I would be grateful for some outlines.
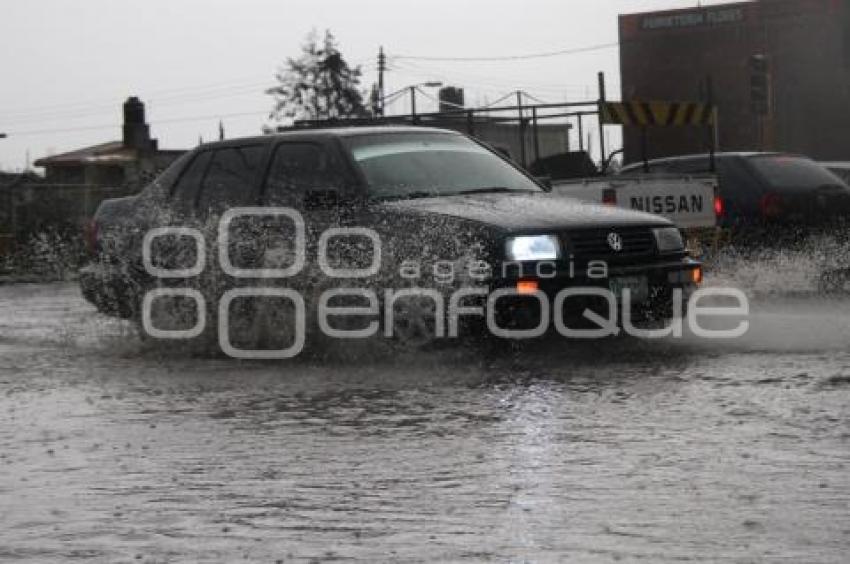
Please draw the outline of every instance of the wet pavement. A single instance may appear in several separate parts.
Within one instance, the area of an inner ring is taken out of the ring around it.
[[[0,285],[0,561],[45,562],[433,561],[596,562],[847,562],[850,543],[850,299],[771,295],[754,303],[751,332],[735,342],[611,340],[597,343],[545,342],[512,354],[488,355],[455,348],[430,354],[388,355],[364,348],[286,362],[242,362],[221,358],[200,358],[142,343],[128,324],[104,318],[82,301],[74,284]]]

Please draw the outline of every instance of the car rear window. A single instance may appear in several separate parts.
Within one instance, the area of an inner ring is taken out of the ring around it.
[[[748,160],[759,176],[774,190],[786,191],[814,189],[824,186],[844,185],[843,181],[825,168],[813,161],[803,157],[781,155],[754,156]]]
[[[202,151],[194,156],[186,168],[181,172],[178,180],[172,190],[172,193],[176,202],[185,208],[190,208],[194,203],[196,197],[212,156],[212,151]]]
[[[850,187],[850,166],[827,166],[828,170],[843,180]]]

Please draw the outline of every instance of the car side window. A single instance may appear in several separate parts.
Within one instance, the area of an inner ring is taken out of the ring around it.
[[[691,174],[708,173],[709,171],[710,165],[707,159],[699,158],[695,159],[682,159],[675,161],[671,161],[669,168],[670,172],[685,174]]]
[[[657,163],[650,163],[650,173],[668,173],[673,172],[673,163],[666,161],[662,161]],[[643,171],[643,167],[641,167],[641,171]]]
[[[646,174],[665,173],[670,171],[670,163],[666,161],[662,161],[658,162],[649,162],[649,171],[647,172],[642,162],[632,163],[628,165],[625,169],[620,172],[623,174]]]
[[[208,166],[212,155],[211,151],[202,151],[195,156],[183,171],[172,190],[172,198],[179,207],[187,209],[191,208],[196,198]]]
[[[263,161],[265,145],[250,145],[218,148],[214,153],[208,169],[202,183],[200,192],[197,199],[197,207],[200,212],[220,211],[229,207],[248,205],[254,201],[256,183]]]
[[[282,143],[275,148],[265,186],[265,201],[271,205],[300,205],[308,191],[324,191],[342,193],[345,189],[345,176],[338,157],[321,145],[315,143],[295,142],[293,143]]]

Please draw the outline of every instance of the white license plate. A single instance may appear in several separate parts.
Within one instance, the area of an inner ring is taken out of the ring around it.
[[[616,277],[609,279],[609,289],[615,296],[618,301],[622,300],[624,290],[628,288],[630,292],[631,303],[639,303],[648,300],[648,280],[646,276],[624,276],[622,277]]]

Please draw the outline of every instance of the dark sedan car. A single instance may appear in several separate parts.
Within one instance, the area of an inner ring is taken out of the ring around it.
[[[818,163],[802,156],[780,153],[735,152],[715,154],[715,163],[723,209],[721,224],[727,227],[760,227],[796,225],[819,226],[843,219],[850,211],[850,189],[843,180]],[[665,172],[681,174],[709,173],[712,162],[708,154],[652,159],[648,164],[650,172]],[[638,174],[646,170],[643,163],[633,163],[623,168],[621,173]]]
[[[521,169],[477,141],[455,132],[427,128],[375,127],[294,131],[203,145],[187,154],[137,196],[103,202],[91,225],[94,258],[81,275],[82,293],[104,313],[142,320],[147,334],[169,335],[170,329],[155,329],[149,310],[152,302],[160,302],[160,309],[178,309],[178,300],[188,301],[195,317],[218,318],[230,316],[229,304],[236,299],[268,292],[279,298],[289,289],[298,289],[311,312],[335,287],[355,285],[346,295],[348,306],[372,314],[405,292],[445,296],[445,303],[424,313],[411,307],[400,316],[382,315],[376,322],[387,336],[413,338],[438,327],[452,304],[459,292],[490,309],[504,326],[535,327],[549,302],[569,310],[571,301],[555,299],[562,288],[591,286],[613,292],[619,305],[628,293],[631,311],[643,318],[670,316],[673,289],[692,290],[701,279],[701,265],[688,257],[678,231],[669,221],[653,215],[579,203],[553,197]],[[267,308],[253,308],[246,317],[263,317]],[[500,290],[507,295],[497,303],[488,296]],[[182,336],[196,336],[200,331],[184,331]],[[327,319],[318,321],[327,334]],[[582,296],[589,303],[599,296]]]

